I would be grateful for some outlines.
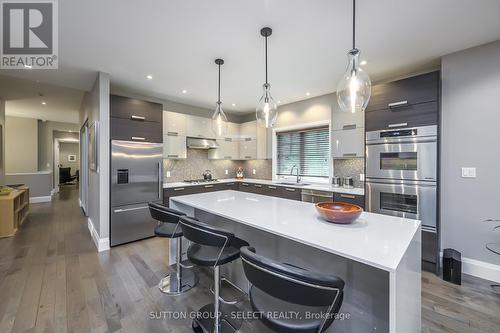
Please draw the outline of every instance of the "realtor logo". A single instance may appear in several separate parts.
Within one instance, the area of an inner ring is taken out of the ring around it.
[[[58,69],[57,0],[36,0],[28,1],[0,0],[1,36],[0,69]]]

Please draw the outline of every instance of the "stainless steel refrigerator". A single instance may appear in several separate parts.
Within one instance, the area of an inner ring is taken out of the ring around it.
[[[162,202],[162,177],[163,145],[159,143],[151,143],[113,140],[111,144],[111,213],[110,244],[113,246],[154,236],[156,221],[151,218],[148,207],[148,202]]]

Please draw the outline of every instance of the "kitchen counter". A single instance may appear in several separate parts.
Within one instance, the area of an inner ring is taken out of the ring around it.
[[[242,182],[256,184],[273,185],[289,187],[305,189],[312,190],[317,190],[348,194],[357,195],[364,195],[364,188],[358,188],[348,189],[341,187],[335,187],[330,184],[312,184],[304,186],[301,186],[293,184],[284,184],[277,181],[258,179],[247,178],[243,179],[229,178],[231,179],[220,179],[215,183]],[[195,184],[184,182],[174,182],[172,183],[163,183],[163,188],[168,188],[183,187],[192,186],[203,185],[206,183],[199,184]]]
[[[326,222],[318,216],[313,203],[295,201],[245,192],[226,190],[173,197],[170,200],[170,206],[202,221],[231,231],[237,236],[245,240],[262,255],[311,270],[338,275],[346,282],[342,311],[352,314],[349,321],[336,321],[327,332],[403,332],[407,333],[420,332],[420,321],[421,297],[420,292],[421,274],[421,221],[363,212],[357,221],[349,225],[339,225]],[[235,262],[224,266],[223,275],[245,290],[248,285],[240,263]],[[171,241],[170,263],[174,263],[175,243]]]

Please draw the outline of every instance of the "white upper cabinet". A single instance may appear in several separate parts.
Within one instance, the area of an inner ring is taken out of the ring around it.
[[[332,154],[333,158],[356,158],[363,157],[365,148],[364,141],[364,128],[357,128],[349,130],[344,130],[332,131]]]
[[[187,158],[186,136],[179,136],[172,133],[168,134],[163,134],[163,158],[168,159],[183,159]]]
[[[267,130],[259,125],[258,127],[257,121],[253,121],[240,124],[240,151],[239,153],[240,159],[248,160],[251,159],[265,159],[269,158],[268,156],[267,143]]]
[[[188,137],[203,138],[214,138],[216,137],[212,130],[211,122],[211,118],[207,118],[194,116],[190,115],[186,115],[186,134]]]
[[[239,142],[237,139],[227,138],[222,139],[217,139],[217,143],[219,144],[219,148],[213,149],[209,149],[208,154],[208,158],[211,159],[239,160]]]
[[[163,134],[166,135],[166,134],[182,136],[186,136],[186,122],[187,115],[175,112],[163,111]]]
[[[359,128],[364,128],[364,112],[351,113],[349,112],[343,112],[339,110],[333,111],[332,122],[332,131],[341,130],[345,130]]]

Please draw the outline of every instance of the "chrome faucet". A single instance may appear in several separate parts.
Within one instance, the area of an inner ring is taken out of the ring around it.
[[[297,165],[293,165],[290,172],[290,175],[293,175],[293,170],[295,169],[297,170],[296,177],[297,177],[296,182],[299,183],[300,183],[301,179],[300,174],[300,170],[298,166]]]

